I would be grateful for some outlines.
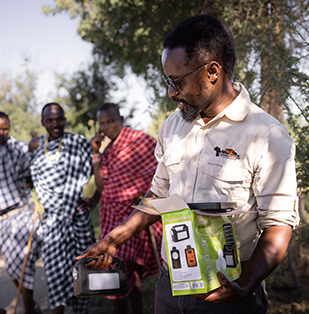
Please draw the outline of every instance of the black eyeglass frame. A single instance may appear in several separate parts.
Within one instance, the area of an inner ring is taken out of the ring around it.
[[[168,87],[171,85],[178,93],[179,89],[176,84],[176,82],[180,81],[180,80],[189,75],[192,74],[202,68],[211,63],[209,62],[205,64],[190,72],[174,80],[174,79],[168,77],[164,74],[163,73],[162,77]]]

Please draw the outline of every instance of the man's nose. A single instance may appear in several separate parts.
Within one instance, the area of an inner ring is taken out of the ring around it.
[[[168,95],[171,99],[172,98],[176,96],[179,95],[179,90],[177,90],[171,85],[169,85],[168,90]]]
[[[108,129],[107,125],[101,125],[99,129],[100,129],[100,133],[106,133],[107,129]]]

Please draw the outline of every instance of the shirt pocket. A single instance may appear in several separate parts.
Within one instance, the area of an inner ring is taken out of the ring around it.
[[[237,202],[238,205],[241,206],[245,205],[248,201],[251,195],[251,187],[252,179],[251,172],[247,169],[240,165],[230,164],[221,164],[214,162],[207,162],[202,168],[202,172],[204,176],[205,184],[208,188],[209,191],[215,191],[218,196],[220,196],[220,201],[232,201]]]
[[[181,172],[183,164],[183,157],[185,155],[181,152],[173,151],[168,150],[170,151],[166,151],[163,157],[163,162],[166,167],[170,180],[171,180],[178,177],[180,172]]]

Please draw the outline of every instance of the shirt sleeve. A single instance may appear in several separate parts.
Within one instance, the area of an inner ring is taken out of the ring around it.
[[[164,150],[164,130],[166,126],[168,118],[162,126],[160,130],[154,154],[158,162],[157,169],[152,181],[152,186],[150,189],[155,195],[161,198],[163,198],[167,197],[170,185],[169,180],[169,178],[166,166],[163,162]]]
[[[296,191],[297,187],[294,156],[295,158],[295,146],[293,141],[283,127],[276,125],[268,130],[265,136],[261,137],[257,146],[256,155],[256,163],[255,168],[256,170],[253,183],[253,190],[257,201],[258,223],[262,230],[271,226],[278,225],[290,225],[294,228],[299,223],[299,218],[298,211],[296,207]]]

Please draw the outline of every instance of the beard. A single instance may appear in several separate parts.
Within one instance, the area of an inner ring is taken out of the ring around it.
[[[184,120],[189,123],[192,123],[195,119],[199,117],[200,113],[203,109],[200,106],[196,107],[191,106],[190,104],[183,100],[177,100],[177,99],[173,97],[173,100],[176,102],[181,102],[184,106],[183,110],[182,108],[181,111],[181,115]]]

